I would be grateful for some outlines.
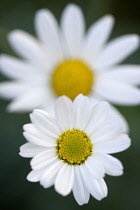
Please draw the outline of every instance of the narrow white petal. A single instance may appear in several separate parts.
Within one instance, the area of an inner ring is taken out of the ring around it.
[[[106,121],[103,122],[98,125],[98,126],[93,129],[90,137],[91,138],[93,143],[95,144],[97,143],[109,141],[115,138],[122,133],[122,125],[115,117],[114,120]]]
[[[81,47],[81,42],[83,38],[85,24],[84,23],[84,19],[83,14],[80,8],[77,6],[73,4],[69,4],[65,9],[62,15],[61,21],[61,25],[64,38],[64,41],[66,41],[67,51],[68,56],[70,56],[74,58],[79,54]]]
[[[89,157],[85,163],[86,168],[88,173],[95,179],[98,179],[103,177],[105,172],[103,167],[102,164],[97,160],[99,159],[95,159],[93,154],[93,157]]]
[[[56,146],[56,139],[53,139],[55,138],[48,136],[50,135],[45,134],[40,130],[32,124],[27,124],[23,127],[25,131],[24,133],[23,133],[26,139],[32,143],[38,145],[46,147],[51,147]]]
[[[45,134],[49,136],[54,138],[58,138],[61,134],[61,132],[55,118],[48,113],[42,110],[37,109],[33,111],[33,112],[30,116],[32,123]]]
[[[73,186],[74,178],[74,166],[69,165],[65,164],[63,166],[58,173],[58,174],[55,181],[55,190],[59,193],[64,196],[68,195],[71,191]]]
[[[53,149],[48,149],[48,150],[41,152],[37,155],[31,160],[31,165],[32,169],[36,169],[34,170],[40,169],[47,166],[51,163],[58,158],[55,150]]]
[[[126,36],[122,36],[116,39],[111,41],[104,49],[99,57],[95,63],[95,66],[99,68],[104,68],[108,66],[116,64],[122,61],[123,60],[136,50],[139,46],[139,36],[135,35],[124,35]]]
[[[16,82],[15,81],[11,82],[1,82],[0,85],[0,97],[2,97],[8,99],[12,99],[25,92],[29,90],[29,86],[28,88],[27,85],[20,82]]]
[[[41,47],[41,46],[35,38],[23,31],[19,30],[14,30],[16,31],[11,32],[8,37],[11,44],[15,51],[21,56],[26,59],[31,61],[33,63],[38,65],[42,65],[42,63],[49,61],[44,51]]]
[[[68,97],[64,96],[60,97],[60,98],[56,100],[54,108],[56,118],[58,123],[63,131],[73,129],[73,122],[74,118],[73,120],[74,115],[73,110],[72,102]]]
[[[107,72],[101,74],[100,77],[102,77],[104,79],[116,81],[123,82],[127,84],[136,85],[140,85],[140,65],[122,65],[115,67],[111,68],[111,71],[107,71]]]
[[[119,176],[123,174],[123,166],[122,164],[117,158],[113,157],[110,155],[99,153],[95,153],[94,156],[94,158],[101,162],[103,165],[105,169],[105,173],[112,176]]]
[[[99,184],[98,183],[91,175],[87,173],[87,169],[86,171],[85,165],[82,165],[79,167],[83,181],[86,187],[92,196],[98,200],[101,200],[104,196]]]
[[[86,59],[87,60],[92,64],[94,63],[96,59],[102,48],[106,42],[112,30],[114,24],[114,20],[113,16],[109,15],[106,15],[93,24],[89,29],[85,38],[85,42],[83,50],[83,54]]]
[[[135,105],[140,104],[140,91],[139,89],[128,84],[123,83],[118,81],[107,80],[100,79],[97,83],[95,87],[95,93],[99,95],[112,103],[120,105]]]
[[[28,63],[25,63],[25,62],[11,56],[5,55],[1,55],[0,58],[0,71],[5,75],[11,78],[16,79],[26,80],[30,79],[31,81],[34,80],[34,75],[37,74],[39,76],[36,68],[32,65]]]
[[[105,119],[107,116],[109,112],[110,108],[109,104],[106,102],[99,102],[98,104],[93,107],[90,113],[90,117],[85,130],[89,136],[90,134],[91,136],[91,132],[92,133],[94,128],[100,123],[105,120]]]
[[[53,147],[57,145],[55,142],[54,144],[54,139],[52,139],[53,141],[52,140],[51,142],[51,137],[47,136],[49,137],[46,136],[46,138],[41,138],[43,137],[39,138],[41,137],[36,137],[36,136],[31,134],[27,132],[23,132],[24,137],[30,142],[37,145],[47,147]]]
[[[32,182],[36,182],[40,181],[41,175],[43,174],[46,169],[47,168],[42,168],[44,169],[34,170],[33,170],[28,174],[27,179],[28,181]]]
[[[86,188],[85,187],[83,182],[81,176],[79,169],[79,166],[75,166],[77,167],[74,167],[74,179],[73,190],[73,194],[75,198],[75,199],[79,205],[82,205],[88,203],[90,195]]]
[[[106,184],[104,180],[105,179],[101,179],[97,180],[97,181],[101,189],[104,196],[105,197],[106,197],[108,193],[108,189]]]
[[[59,34],[60,33],[59,30],[56,20],[52,13],[49,10],[45,9],[41,9],[43,10],[39,10],[36,14],[35,21],[36,29],[38,36],[46,45],[46,46],[50,53],[53,57],[53,59],[59,60],[63,58],[62,51],[62,49]]]
[[[63,161],[57,160],[56,160],[50,164],[47,168],[46,170],[41,177],[40,182],[41,186],[42,184],[44,188],[48,188],[52,186],[54,183],[56,177],[59,171],[64,164]]]
[[[29,142],[25,144],[20,147],[20,153],[19,153],[22,157],[26,157],[29,158],[33,157],[38,154],[38,153],[46,150],[46,148],[41,146],[36,145]]]
[[[39,107],[43,102],[44,101],[45,93],[45,89],[43,88],[35,88],[29,91],[27,91],[20,95],[16,98],[14,100],[8,107],[8,111],[12,112],[16,112],[31,111],[35,108]]]
[[[100,143],[94,145],[94,151],[97,152],[106,153],[110,154],[120,152],[127,149],[130,146],[131,142],[130,138],[127,136],[129,135],[123,134],[121,135],[115,139],[111,141]]]
[[[75,118],[74,119],[74,127],[75,129],[79,129],[84,130],[89,119],[90,115],[90,111],[91,109],[88,97],[84,96],[81,94],[79,95],[75,98],[75,99],[73,103],[74,111]]]

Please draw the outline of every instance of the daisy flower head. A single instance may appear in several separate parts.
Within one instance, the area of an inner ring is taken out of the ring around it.
[[[38,39],[21,30],[16,30],[10,33],[8,37],[10,43],[13,48],[21,58],[21,59],[6,55],[1,55],[0,60],[0,64],[1,72],[7,76],[13,79],[13,81],[4,82],[0,84],[0,95],[5,98],[13,100],[8,107],[8,111],[30,111],[34,108],[37,108],[55,100],[59,96],[65,95],[73,100],[78,94],[82,93],[83,95],[92,96],[103,99],[115,104],[126,105],[135,105],[140,103],[140,90],[135,86],[140,84],[140,67],[137,65],[120,65],[119,63],[122,61],[139,47],[139,38],[136,34],[122,36],[107,43],[110,34],[114,23],[114,18],[110,15],[106,15],[96,22],[85,33],[85,23],[83,14],[80,8],[73,4],[69,4],[64,10],[61,18],[60,27],[52,13],[48,9],[43,9],[37,12],[35,18],[35,27]]]
[[[32,123],[24,125],[24,135],[28,142],[20,147],[20,155],[23,157],[32,158],[31,162],[30,162],[32,170],[28,175],[27,179],[32,182],[39,182],[44,188],[48,188],[54,185],[56,191],[65,197],[67,195],[72,191],[75,198],[78,204],[81,205],[88,203],[90,195],[99,200],[107,196],[107,192],[108,192],[106,184],[103,178],[106,174],[114,176],[119,176],[123,174],[123,167],[121,162],[116,158],[109,154],[120,152],[126,149],[130,146],[130,139],[127,134],[122,134],[122,126],[119,120],[113,116],[112,116],[109,104],[103,101],[94,105],[87,97],[80,94],[72,102],[68,97],[64,96],[58,98],[54,104],[53,108],[50,112],[48,112],[36,108],[30,116]]]

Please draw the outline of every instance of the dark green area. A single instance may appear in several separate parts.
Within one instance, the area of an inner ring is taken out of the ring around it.
[[[26,180],[26,176],[30,170],[29,159],[21,158],[19,155],[19,148],[25,141],[22,135],[22,125],[29,122],[29,118],[28,114],[11,114],[6,112],[7,101],[1,100],[0,103],[0,119],[1,123],[0,127],[1,131],[1,139],[0,137],[1,144],[0,148],[1,162],[0,170],[1,192],[0,198],[1,200],[1,209],[7,210],[11,209],[24,210],[45,210],[49,209],[53,210],[58,209],[71,210],[84,209],[88,210],[92,209],[101,210],[138,210],[140,205],[140,174],[140,130],[140,107],[118,107],[118,108],[126,118],[130,126],[130,135],[132,139],[132,144],[131,148],[124,152],[116,155],[122,162],[124,166],[124,175],[120,177],[116,177],[106,176],[105,179],[107,183],[109,191],[109,195],[106,198],[99,202],[92,198],[88,204],[81,207],[77,204],[71,194],[65,198],[56,193],[53,188],[45,189],[37,183],[31,183]],[[8,32],[16,28],[22,29],[34,34],[33,18],[36,11],[41,8],[48,8],[59,18],[63,9],[67,3],[73,2],[82,7],[86,18],[87,26],[106,13],[114,14],[116,18],[116,23],[111,38],[115,37],[122,34],[133,33],[140,33],[140,14],[139,1],[135,0],[116,0],[77,0],[73,1],[63,0],[0,0],[0,48],[1,52],[6,53],[13,54],[13,53],[7,42],[6,36]],[[140,51],[138,51],[131,56],[123,63],[135,63],[140,64]],[[5,79],[1,74],[0,81]]]

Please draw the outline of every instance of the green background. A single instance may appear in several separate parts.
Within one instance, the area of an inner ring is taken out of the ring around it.
[[[29,113],[25,114],[12,114],[6,112],[5,108],[9,102],[2,100],[0,102],[0,130],[1,140],[0,153],[1,157],[0,172],[1,192],[0,196],[2,208],[1,209],[7,210],[11,209],[26,210],[45,210],[49,209],[53,210],[58,209],[75,210],[79,209],[116,210],[138,210],[140,206],[140,131],[140,107],[118,107],[126,118],[130,126],[130,135],[132,139],[132,146],[127,151],[114,155],[121,160],[124,166],[124,175],[119,177],[106,176],[105,180],[108,186],[109,192],[108,196],[100,202],[91,197],[90,201],[87,205],[79,206],[78,205],[71,194],[65,198],[55,192],[54,188],[45,189],[37,183],[31,183],[26,180],[26,176],[30,170],[29,159],[21,158],[19,155],[19,147],[26,142],[22,134],[22,125],[29,122]],[[75,1],[57,0],[0,0],[0,49],[2,53],[14,54],[7,42],[6,37],[7,33],[12,30],[18,28],[34,34],[34,28],[33,21],[35,12],[41,8],[49,8],[55,15],[59,19],[63,9],[67,3],[73,2],[81,6],[86,19],[87,27],[93,22],[105,14],[109,13],[114,15],[116,19],[116,23],[111,38],[128,33],[136,33],[140,34],[140,6],[137,0],[79,0]],[[129,57],[124,63],[135,63],[140,64],[140,50]],[[6,80],[3,75],[0,75],[0,81]]]

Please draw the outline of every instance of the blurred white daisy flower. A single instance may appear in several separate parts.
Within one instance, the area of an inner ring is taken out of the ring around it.
[[[114,176],[118,176],[123,174],[123,167],[121,162],[117,159],[109,154],[120,152],[126,149],[130,146],[130,140],[127,134],[122,134],[122,127],[120,121],[114,118],[110,112],[110,108],[108,102],[99,102],[96,106],[92,105],[86,96],[78,95],[73,102],[67,97],[63,96],[56,100],[51,113],[37,109],[30,115],[32,123],[24,126],[24,136],[29,142],[20,147],[20,155],[24,157],[32,158],[31,163],[32,171],[28,174],[27,179],[32,182],[39,182],[45,189],[54,185],[56,191],[65,197],[67,195],[72,191],[75,198],[79,205],[83,205],[89,201],[90,194],[98,200],[100,200],[107,196],[107,187],[104,178],[105,173]]]
[[[120,65],[118,64],[139,47],[139,37],[136,35],[126,35],[113,40],[106,44],[114,23],[114,19],[111,15],[107,15],[99,20],[90,27],[86,34],[85,31],[85,25],[83,13],[78,6],[71,4],[65,8],[61,18],[61,23],[59,27],[55,18],[49,10],[45,9],[38,11],[35,18],[35,26],[38,38],[37,39],[26,33],[20,30],[16,30],[10,33],[8,38],[13,48],[23,60],[6,55],[1,55],[0,60],[0,64],[1,72],[14,80],[2,83],[0,84],[0,95],[5,98],[9,99],[13,99],[12,103],[8,106],[8,111],[30,111],[34,108],[37,108],[57,98],[58,96],[65,95],[73,99],[80,93],[90,96],[94,96],[100,99],[104,99],[114,104],[127,105],[135,105],[140,103],[140,93],[136,85],[140,85],[140,66],[134,65]]]

